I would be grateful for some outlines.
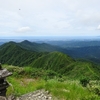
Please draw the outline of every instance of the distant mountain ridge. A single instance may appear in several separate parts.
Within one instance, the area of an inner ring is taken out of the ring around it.
[[[76,79],[80,77],[86,76],[90,78],[94,79],[100,76],[100,68],[93,64],[89,62],[87,62],[77,61],[72,58],[69,56],[63,53],[57,51],[49,52],[40,52],[39,50],[37,53],[35,49],[31,50],[26,48],[27,45],[30,46],[34,44],[35,43],[31,43],[28,41],[23,41],[25,42],[18,43],[12,42],[6,43],[1,46],[0,47],[0,62],[4,64],[14,65],[24,67],[24,66],[28,66],[36,68],[40,68],[46,70],[51,70],[55,71],[60,74],[65,75],[69,78],[76,78]],[[37,44],[40,45],[42,44]],[[26,47],[25,45],[26,43]]]
[[[26,49],[30,51],[43,52],[48,52],[59,51],[65,53],[66,53],[67,50],[62,48],[58,46],[54,46],[46,43],[39,43],[31,42],[27,40],[25,40],[23,41],[19,43],[18,43],[11,41],[4,44],[0,46],[0,48],[3,46],[11,44],[15,44],[19,46],[24,49]]]
[[[5,63],[15,65],[23,66],[24,65],[28,65],[31,59],[32,60],[33,60],[37,58],[38,57],[42,56],[42,54],[44,54],[43,55],[47,53],[39,53],[31,51],[24,49],[19,46],[14,42],[10,42],[8,43],[7,43],[1,46],[0,49],[0,59],[1,63]]]
[[[68,49],[66,50],[70,51],[66,53],[68,54],[72,57],[76,59],[81,59],[79,58],[92,61],[96,63],[100,63],[100,40],[88,40],[80,41],[75,40],[73,41],[51,41],[45,42],[49,44],[58,46],[64,49]]]
[[[83,40],[85,41],[79,40],[73,40],[67,41],[68,40],[64,41],[48,41],[45,43],[58,46],[64,48],[76,48],[81,47],[79,48],[83,47],[87,47],[100,46],[100,40]]]
[[[45,43],[40,43],[30,42],[26,40],[24,41],[20,43],[19,42],[19,46],[21,46],[23,48],[34,51],[41,52],[51,52],[56,51],[61,52],[67,54],[76,59],[78,58],[79,60],[79,58],[88,60],[98,63],[100,63],[100,41],[94,41],[90,42],[92,41],[88,41],[82,42],[82,41],[80,42],[76,41],[76,42],[71,44],[70,42],[70,46],[71,48],[68,47],[64,48],[63,48],[60,46],[61,44],[58,42],[59,44],[55,46],[56,45],[53,45]],[[62,45],[63,46],[63,43]],[[67,44],[66,45],[67,47]],[[75,46],[77,47],[74,47]]]
[[[93,44],[90,42],[88,42],[88,44],[87,43],[85,47],[85,43],[83,42],[80,44],[78,42],[75,42],[76,46],[75,44],[75,47],[73,47],[74,44],[73,45],[71,44],[72,47],[68,48],[70,47],[66,48],[68,47],[65,48],[61,47],[60,48],[61,44],[58,42],[59,44],[55,46],[55,42],[54,45],[49,44],[45,43],[39,43],[31,42],[27,40],[25,40],[23,41],[18,43],[11,41],[0,46],[0,48],[5,45],[8,44],[15,44],[19,46],[24,49],[31,51],[38,52],[51,52],[56,51],[64,53],[70,56],[75,59],[83,59],[95,62],[96,63],[100,63],[100,51],[99,53],[100,49],[100,46],[96,46],[92,46],[96,44],[97,45],[99,44],[99,41],[96,42],[96,41],[93,42]],[[81,45],[81,44],[84,46],[80,47],[76,47],[79,45]],[[87,46],[88,45],[91,44],[91,46]],[[64,42],[60,42],[62,43]],[[64,43],[66,43],[65,41]],[[63,44],[62,45],[63,46]]]
[[[46,43],[40,43],[30,42],[26,40],[21,42],[18,44],[18,45],[25,49],[33,51],[42,52],[48,52],[59,51],[65,53],[67,52],[67,50],[62,48],[58,46],[54,46]]]
[[[63,48],[59,46],[52,45],[45,43],[39,43],[31,42],[27,40],[25,40],[23,41],[19,43],[18,43],[11,41],[0,46],[0,48],[5,45],[8,44],[15,44],[19,46],[24,49],[31,51],[38,52],[51,52],[56,51],[64,53],[74,58],[75,59],[83,59],[92,61],[98,63],[100,63],[100,51],[99,53],[100,49],[100,46],[91,46],[79,47]],[[82,44],[84,45],[83,41]],[[76,44],[78,44],[77,41]],[[88,45],[90,43],[89,41]],[[98,41],[97,45],[99,43]]]

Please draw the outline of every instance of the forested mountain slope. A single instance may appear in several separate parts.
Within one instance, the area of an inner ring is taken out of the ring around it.
[[[34,51],[34,52],[27,50],[22,48],[16,44],[12,42],[5,44],[0,47],[0,62],[3,63],[15,65],[22,66],[30,64],[30,62],[34,61],[34,59],[36,59],[41,56],[47,54],[47,52],[43,53],[38,53]]]
[[[44,70],[52,70],[62,75],[64,75],[68,77],[69,78],[77,78],[81,77],[86,76],[93,79],[94,78],[98,78],[100,75],[100,67],[98,67],[95,65],[89,62],[79,61],[74,60],[74,59],[67,55],[60,52],[54,51],[56,52],[39,52],[27,50],[21,47],[16,43],[12,42],[4,44],[0,48],[0,62],[4,64],[14,65],[24,67],[24,66],[28,66],[36,68],[40,68]]]
[[[52,45],[44,43],[39,43],[31,42],[26,40],[18,43],[14,42],[9,42],[4,44],[0,46],[0,48],[3,48],[3,45],[5,47],[7,45],[13,44],[14,46],[14,44],[22,48],[23,49],[28,50],[34,52],[52,52],[56,51],[61,52],[70,56],[75,59],[78,59],[76,58],[81,59],[79,58],[92,61],[98,63],[100,62],[100,51],[99,53],[100,49],[100,46],[90,46],[92,45],[83,47],[76,47],[78,46],[74,47],[74,46],[70,48],[68,47],[69,48],[64,48],[57,46]]]
[[[39,52],[50,52],[57,51],[61,52],[66,53],[68,54],[69,50],[61,48],[62,47],[52,45],[45,43],[39,43],[31,42],[26,40],[24,41],[23,41],[17,44],[18,45],[23,48],[29,50]]]

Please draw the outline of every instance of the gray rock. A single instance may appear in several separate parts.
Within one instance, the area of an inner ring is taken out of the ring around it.
[[[37,91],[30,93],[24,95],[18,98],[18,100],[52,100],[52,96],[50,95],[48,91],[42,90],[37,90]]]
[[[0,95],[0,100],[7,100],[5,97],[1,96]]]

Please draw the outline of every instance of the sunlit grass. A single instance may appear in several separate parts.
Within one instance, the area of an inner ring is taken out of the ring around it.
[[[32,92],[39,89],[44,89],[49,91],[53,96],[53,97],[57,97],[60,100],[100,100],[100,97],[91,92],[89,92],[87,88],[83,88],[79,83],[79,81],[70,81],[60,82],[56,80],[52,79],[52,80],[45,81],[40,79],[34,80],[35,79],[20,78],[21,79],[14,78],[10,78],[12,77],[8,78],[9,82],[12,83],[14,90],[10,90],[13,88],[10,87],[8,88],[7,95],[10,95],[12,91],[12,94],[16,95],[14,96],[19,96],[27,93]]]
[[[79,100],[77,99],[81,100],[80,99],[85,97],[89,95],[91,95],[91,93],[89,93],[89,91],[85,88],[84,88],[79,84],[77,83],[79,82],[74,81],[76,82],[72,81],[60,82],[53,80],[51,80],[47,82],[45,88],[50,91],[53,95],[57,97],[61,100],[61,99],[68,100]]]
[[[38,89],[42,89],[44,87],[45,81],[41,80],[37,80],[24,78],[19,78],[21,79],[17,78],[11,77],[13,78],[8,78],[8,81],[12,84],[13,88],[13,90],[11,86],[8,88],[7,95],[10,95],[12,90],[12,94],[17,95],[15,96],[19,96],[27,93],[32,92]]]
[[[43,74],[43,72],[39,70],[37,74],[37,71],[37,70],[30,67],[21,68],[12,66],[4,66],[7,67],[9,71],[13,72],[13,75],[7,78],[7,80],[13,85],[9,87],[7,91],[7,96],[11,95],[12,94],[16,96],[20,96],[24,94],[32,92],[39,89],[44,89],[50,92],[54,98],[58,98],[58,100],[100,100],[100,96],[96,95],[92,90],[92,92],[86,87],[82,87],[82,86],[79,81],[80,80],[69,80],[65,78],[64,77],[64,81],[59,80],[57,77],[53,78],[54,79],[47,78],[47,80],[43,80],[45,79],[42,77],[37,77],[35,78],[30,76],[30,74],[34,74],[34,73],[38,75],[37,76],[41,75],[42,72]],[[100,88],[100,82],[91,81],[91,83],[97,87],[98,86],[99,86],[98,89]],[[50,75],[52,74],[50,73],[49,73]],[[46,75],[45,77],[47,77]]]

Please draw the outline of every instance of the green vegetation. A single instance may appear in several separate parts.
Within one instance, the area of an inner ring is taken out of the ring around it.
[[[45,88],[51,92],[52,94],[53,95],[57,97],[58,98],[60,99],[58,100],[99,100],[100,98],[100,97],[92,92],[88,91],[88,89],[87,88],[83,88],[79,83],[78,81],[71,81],[67,80],[64,82],[59,82],[54,80],[50,80],[46,83]]]
[[[14,89],[13,91],[11,87],[8,88],[7,95],[14,94],[12,95],[18,96],[31,92],[32,92],[39,89],[44,89],[49,91],[53,96],[55,99],[55,97],[59,99],[60,100],[78,100],[76,99],[83,100],[99,100],[100,98],[98,95],[92,92],[88,91],[88,89],[87,88],[83,88],[79,83],[78,81],[70,81],[60,82],[56,80],[52,79],[52,80],[45,81],[40,79],[38,80],[23,78],[10,78],[8,79],[10,83],[12,83]]]
[[[59,47],[48,44],[44,43],[38,43],[32,42],[25,40],[26,41],[21,41],[23,42],[16,44],[19,46],[23,48],[31,51],[42,52],[47,52],[60,51],[60,52],[63,51],[64,53],[65,50]]]
[[[31,64],[30,65],[30,66],[38,68],[49,69],[56,71],[60,73],[62,72],[63,73],[61,70],[64,70],[62,69],[71,63],[75,61],[70,57],[62,53],[58,52],[52,52],[48,54],[37,59]]]
[[[36,80],[29,78],[20,78],[11,77],[7,79],[9,80],[8,81],[13,85],[9,87],[7,91],[7,96],[12,95],[12,94],[16,96],[20,96],[27,93],[32,92],[36,90],[41,89],[44,87],[45,81],[41,80]]]
[[[7,43],[1,46],[0,49],[0,62],[6,64],[4,63],[17,66],[24,66],[28,65],[33,62],[33,61],[39,57],[43,56],[44,55],[48,53],[44,52],[46,53],[38,53],[34,51],[34,52],[26,50],[27,49],[24,49],[12,42],[8,43]]]
[[[68,79],[79,79],[85,76],[89,78],[90,79],[95,79],[99,78],[100,74],[99,71],[100,73],[100,67],[96,67],[98,66],[91,63],[92,62],[81,61],[77,61],[73,59],[67,55],[60,52],[54,51],[56,52],[35,52],[24,49],[12,42],[5,44],[0,47],[0,61],[1,63],[11,65],[18,66],[22,67],[29,66],[33,68],[34,69],[31,75],[36,76],[36,74],[34,75],[34,72],[40,73],[40,77],[41,75],[40,71],[41,72],[45,74],[41,76],[46,76],[47,73],[44,72],[44,70],[49,70],[50,73],[57,74],[56,77],[57,75],[60,76],[67,76]],[[34,68],[38,68],[38,70],[35,70]]]
[[[24,49],[28,46],[31,46],[29,47],[30,49],[32,44],[33,46],[33,43],[31,44],[26,41],[24,41],[24,44],[22,41],[21,45],[17,43],[12,42],[4,44],[5,45],[0,46],[0,62],[5,65],[2,66],[6,68],[14,74],[10,77],[6,79],[12,84],[13,88],[11,87],[8,88],[7,95],[14,94],[15,96],[19,96],[23,94],[27,93],[40,89],[44,89],[50,91],[51,94],[55,97],[59,98],[59,100],[100,100],[100,77],[99,79],[100,73],[100,66],[87,61],[78,60],[74,60],[74,59],[67,55],[57,51],[53,52],[36,52],[36,50],[32,50]],[[27,44],[27,46],[24,45]],[[25,48],[22,47],[25,46]],[[42,44],[45,45],[47,44]]]
[[[80,78],[80,83],[81,83],[83,87],[87,87],[87,86],[89,83],[89,79],[85,78],[81,79]]]
[[[69,80],[65,77],[67,76],[62,76],[62,79],[60,75],[58,77],[57,73],[55,73],[50,70],[44,70],[39,71],[35,68],[29,67],[17,67],[13,66],[3,65],[3,67],[8,69],[8,70],[13,72],[13,75],[7,78],[8,81],[12,84],[13,88],[10,86],[7,91],[7,95],[14,94],[12,95],[18,96],[31,92],[32,92],[39,89],[44,89],[49,91],[53,96],[55,99],[55,97],[59,99],[60,100],[91,100],[99,100],[100,98],[99,94],[100,92],[100,81],[98,80],[90,80],[87,82],[88,81],[84,78],[79,81],[80,80]],[[87,84],[84,88],[83,85],[80,85],[86,82]],[[31,76],[32,73],[34,73],[34,76]],[[46,78],[43,77],[46,76]],[[83,83],[79,83],[82,82],[83,82]]]

